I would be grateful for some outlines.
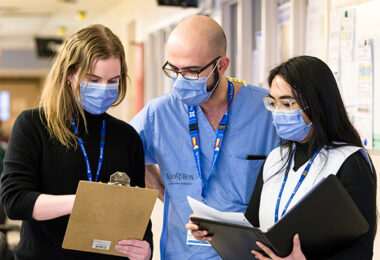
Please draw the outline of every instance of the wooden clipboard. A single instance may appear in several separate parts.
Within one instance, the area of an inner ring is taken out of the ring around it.
[[[156,199],[159,191],[150,189],[124,186],[96,182],[80,181],[77,190],[76,197],[73,208],[66,231],[62,247],[68,249],[120,256],[124,255],[115,250],[115,246],[120,240],[129,239],[143,239]]]

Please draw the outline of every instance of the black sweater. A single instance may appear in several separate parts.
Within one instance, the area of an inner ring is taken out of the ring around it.
[[[346,158],[336,175],[343,185],[369,224],[369,230],[351,245],[343,250],[337,252],[333,255],[325,256],[323,260],[368,260],[372,259],[374,238],[376,231],[376,175],[372,173],[367,162],[359,151]],[[252,195],[245,214],[248,220],[255,226],[259,227],[259,213],[261,193],[263,185],[263,166],[260,172]],[[294,159],[294,171],[297,170],[311,158],[307,154],[308,148],[307,144],[297,144],[297,148]],[[313,259],[313,256],[306,256],[307,259]],[[302,237],[301,239],[301,248],[302,246]],[[321,258],[316,258],[320,260]]]
[[[87,180],[85,161],[82,151],[79,146],[75,149],[68,149],[53,138],[50,138],[46,129],[39,116],[39,111],[36,109],[22,112],[15,122],[4,162],[4,171],[1,181],[1,198],[8,216],[12,219],[22,220],[21,236],[20,243],[15,247],[16,259],[55,259],[123,259],[119,257],[61,249],[69,215],[46,221],[36,221],[31,217],[36,199],[41,194],[50,194],[54,195],[75,194],[79,180]],[[102,120],[106,119],[106,131],[103,162],[99,177],[99,181],[108,183],[110,175],[117,171],[127,172],[131,180],[131,186],[145,187],[144,176],[144,158],[142,144],[138,135],[132,127],[126,123],[116,119],[107,114],[93,115],[85,112],[87,123],[88,134],[85,133],[83,123],[78,124],[79,134],[82,138],[90,162],[93,179],[96,172],[98,163]],[[144,239],[152,245],[151,223],[150,221]]]

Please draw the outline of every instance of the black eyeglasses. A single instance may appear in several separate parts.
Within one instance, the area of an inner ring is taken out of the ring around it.
[[[222,56],[219,56],[217,57],[205,66],[200,69],[196,71],[182,71],[182,72],[169,68],[165,67],[169,64],[168,61],[162,66],[162,69],[166,76],[170,77],[168,78],[176,79],[180,73],[185,79],[190,80],[195,80],[199,79],[199,74],[203,72],[205,70],[211,65],[218,61],[221,57]]]

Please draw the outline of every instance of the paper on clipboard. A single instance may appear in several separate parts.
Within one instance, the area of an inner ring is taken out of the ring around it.
[[[155,203],[158,194],[157,190],[143,188],[122,186],[95,182],[80,181],[77,191],[73,209],[68,224],[62,247],[68,249],[99,253],[120,256],[124,256],[114,249],[119,240],[128,239],[143,239],[149,219]]]
[[[242,226],[252,227],[252,226],[245,216],[244,213],[240,212],[222,212],[215,209],[191,197],[187,196],[188,201],[191,208],[192,208],[193,212],[197,217],[206,218],[212,220],[224,222],[227,222],[231,224],[244,225]]]

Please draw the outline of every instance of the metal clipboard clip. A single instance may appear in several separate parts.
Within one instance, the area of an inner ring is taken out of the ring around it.
[[[124,172],[116,172],[110,176],[110,180],[109,180],[108,184],[124,186],[130,186],[130,177]]]

